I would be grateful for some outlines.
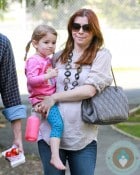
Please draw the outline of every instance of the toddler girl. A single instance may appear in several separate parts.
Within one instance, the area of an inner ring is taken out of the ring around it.
[[[58,70],[53,68],[52,65],[51,60],[49,56],[53,54],[55,50],[56,45],[57,33],[52,27],[45,25],[38,25],[33,32],[31,40],[27,44],[26,48],[25,61],[30,47],[31,42],[36,51],[34,55],[27,59],[25,69],[25,74],[27,78],[27,86],[30,96],[29,95],[30,104],[31,102],[33,108],[40,103],[42,99],[39,97],[45,96],[49,96],[54,93],[55,93],[56,87],[56,82],[55,78],[58,74]],[[50,163],[56,167],[58,169],[63,170],[67,167],[65,167],[60,159],[59,155],[59,151],[60,139],[62,135],[63,129],[63,122],[59,111],[57,105],[54,105],[50,110],[47,119],[51,127],[50,141],[51,153],[52,153]],[[44,117],[42,114],[42,118]]]

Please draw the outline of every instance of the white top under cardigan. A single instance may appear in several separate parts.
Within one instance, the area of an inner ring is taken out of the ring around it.
[[[76,101],[78,102],[63,102],[59,103],[59,109],[61,113],[63,119],[64,125],[64,130],[63,135],[61,141],[61,147],[62,149],[71,150],[79,150],[83,148],[87,145],[94,140],[98,140],[97,139],[98,128],[97,125],[87,124],[82,121],[81,116],[81,101]],[[78,81],[79,85],[88,84],[90,84],[96,87],[97,91],[100,92],[107,86],[109,86],[112,82],[112,77],[110,72],[111,68],[111,56],[110,51],[104,48],[104,49],[99,50],[94,61],[92,65],[93,66],[82,66],[82,72],[80,73],[80,77]],[[55,66],[59,69],[59,73],[57,79],[57,92],[64,91],[64,86],[63,82],[65,77],[64,74],[66,70],[65,69],[65,65],[61,65],[58,61]],[[43,119],[40,127],[39,138],[37,139],[44,139],[49,145],[49,141],[50,127],[46,119],[44,121]],[[73,63],[72,65],[72,69],[70,69],[71,74],[70,79],[71,83],[75,80],[74,76],[76,72],[75,64]],[[78,59],[78,54],[74,52],[73,53],[72,62],[74,62]],[[69,84],[69,89],[73,87]]]

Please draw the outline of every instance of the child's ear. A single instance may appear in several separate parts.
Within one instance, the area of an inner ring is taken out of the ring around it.
[[[32,40],[32,44],[34,48],[37,48],[37,43],[39,43],[35,40]]]

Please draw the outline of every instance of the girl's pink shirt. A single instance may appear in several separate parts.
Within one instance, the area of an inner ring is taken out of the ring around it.
[[[25,67],[25,74],[27,78],[27,86],[30,96],[29,94],[29,99],[32,105],[34,105],[42,100],[38,97],[41,96],[49,96],[55,92],[56,88],[56,82],[55,78],[50,78],[52,79],[45,80],[44,75],[46,73],[47,73],[48,68],[52,68],[51,58],[44,58],[38,55],[33,55],[33,56],[29,58],[26,62]]]

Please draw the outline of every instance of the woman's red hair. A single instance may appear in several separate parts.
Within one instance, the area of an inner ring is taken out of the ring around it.
[[[67,39],[66,45],[62,53],[59,58],[60,58],[61,63],[66,63],[69,55],[72,51],[74,48],[74,41],[72,35],[72,25],[76,17],[80,16],[81,17],[87,17],[89,25],[90,25],[91,31],[93,35],[93,38],[90,44],[86,49],[83,54],[76,63],[82,65],[88,65],[92,64],[93,61],[95,57],[97,52],[101,47],[103,45],[104,41],[100,28],[97,16],[96,15],[92,10],[88,9],[80,9],[71,16],[68,23],[68,41]]]

